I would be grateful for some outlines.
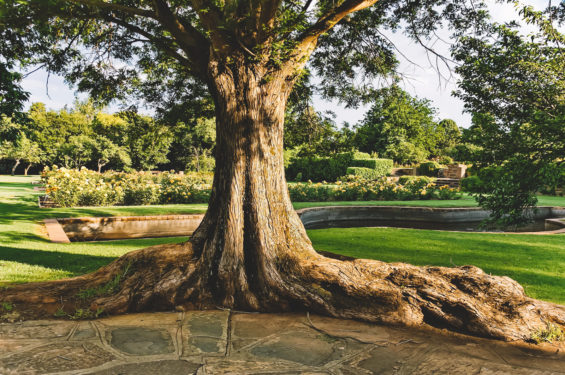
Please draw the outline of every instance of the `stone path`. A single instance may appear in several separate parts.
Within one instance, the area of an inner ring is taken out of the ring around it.
[[[478,374],[483,375],[506,374],[565,374],[565,355],[555,347],[516,345],[446,333],[438,330],[414,330],[384,327],[352,321],[300,314],[245,314],[219,310],[175,313],[134,314],[88,321],[47,320],[0,324],[0,375],[51,374],[141,375],[214,374]]]

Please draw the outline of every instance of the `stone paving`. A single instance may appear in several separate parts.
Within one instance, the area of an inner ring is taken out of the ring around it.
[[[431,329],[423,330],[391,328],[353,321],[301,314],[249,314],[217,310],[170,313],[133,314],[88,321],[47,320],[0,324],[0,375],[51,374],[141,375],[214,374],[478,374],[483,375],[506,374],[565,374],[565,355],[555,346],[517,345],[459,335]]]

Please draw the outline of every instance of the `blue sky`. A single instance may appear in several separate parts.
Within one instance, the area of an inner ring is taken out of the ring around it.
[[[400,57],[401,62],[400,70],[407,78],[402,84],[404,89],[418,97],[430,99],[434,107],[438,108],[438,115],[439,119],[450,118],[454,120],[461,126],[468,127],[470,123],[470,115],[463,113],[463,102],[451,96],[451,92],[456,88],[456,75],[449,80],[441,79],[435,69],[430,63],[424,49],[412,42],[400,33],[391,33],[387,35],[395,44],[411,61],[415,62],[417,66]],[[31,93],[29,102],[44,102],[50,109],[60,109],[67,105],[72,105],[75,98],[74,90],[65,83],[62,77],[51,75],[47,83],[47,72],[40,70],[23,79],[22,87]],[[336,114],[336,122],[340,124],[345,121],[354,124],[363,118],[367,108],[363,107],[352,109],[345,108],[336,102],[328,102],[317,96],[314,103],[316,109],[322,111],[330,110]],[[512,6],[493,3],[490,7],[494,19],[500,22],[518,19],[518,15]],[[448,45],[438,41],[433,48],[448,56]],[[538,8],[547,4],[547,0],[527,0],[523,3],[534,5]],[[442,38],[447,40],[448,32],[443,32]],[[448,75],[447,70],[443,70],[444,75]]]

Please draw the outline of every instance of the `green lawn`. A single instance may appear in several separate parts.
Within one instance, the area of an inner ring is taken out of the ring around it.
[[[533,235],[455,232],[388,228],[340,228],[338,229],[325,229],[309,230],[308,233],[316,249],[327,251],[358,258],[370,258],[390,262],[403,262],[419,265],[451,266],[474,265],[491,274],[508,276],[520,282],[529,296],[565,305],[565,235]]]
[[[316,249],[362,258],[371,258],[386,261],[399,261],[421,265],[441,265],[446,266],[472,264],[496,275],[507,275],[519,281],[530,295],[542,299],[565,304],[565,236],[557,235],[535,236],[531,235],[446,232],[422,230],[374,228],[308,230]],[[30,183],[38,177],[0,176],[0,285],[23,282],[47,280],[79,275],[99,268],[126,252],[157,244],[184,241],[181,237],[169,238],[59,244],[50,243],[43,232],[42,219],[57,217],[149,215],[204,212],[207,208],[204,204],[89,208],[68,208],[38,209],[37,204],[37,194]],[[295,203],[295,209],[325,205],[397,205],[447,207],[476,206],[471,196],[456,201],[350,202]],[[540,205],[565,206],[565,197],[540,197]]]

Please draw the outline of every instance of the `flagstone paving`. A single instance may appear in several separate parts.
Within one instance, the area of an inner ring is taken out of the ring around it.
[[[89,321],[50,320],[0,324],[0,375],[55,374],[129,375],[242,374],[473,374],[485,375],[508,374],[565,374],[565,354],[555,346],[518,345],[464,336],[431,329],[424,330],[404,329],[379,326],[353,321],[301,314],[249,314],[218,310],[171,313],[132,314]]]

